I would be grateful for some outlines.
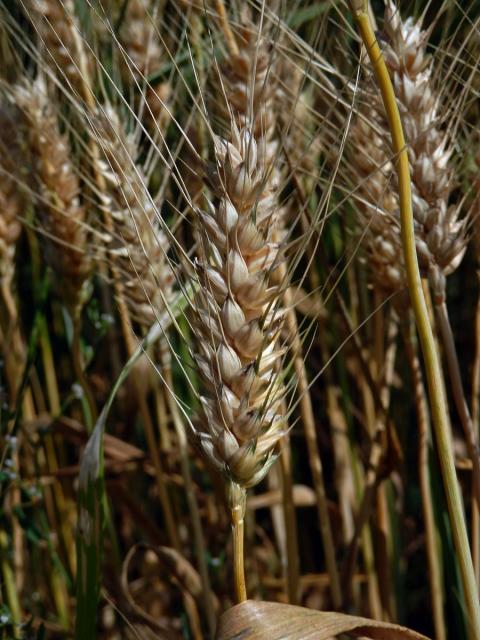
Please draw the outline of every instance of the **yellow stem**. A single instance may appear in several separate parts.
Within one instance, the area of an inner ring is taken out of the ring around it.
[[[246,490],[242,487],[232,481],[228,488],[228,499],[231,512],[231,518],[233,538],[234,570],[235,593],[237,604],[247,600],[244,564],[244,520],[246,504]]]
[[[404,337],[408,362],[412,379],[412,384],[414,392],[419,436],[418,453],[419,474],[426,542],[426,547],[429,570],[430,593],[435,633],[436,640],[446,640],[446,629],[443,608],[443,597],[442,578],[440,564],[441,550],[437,541],[437,532],[434,515],[428,457],[428,444],[430,429],[430,420],[421,367],[415,348],[413,332],[408,325],[404,333]]]
[[[81,347],[81,306],[79,306],[71,312],[73,327],[72,350],[72,360],[75,373],[77,380],[83,391],[86,400],[86,404],[82,403],[84,407],[88,433],[90,434],[97,419],[97,410],[95,400],[88,381],[85,371]]]
[[[411,194],[411,185],[408,155],[401,121],[392,83],[381,51],[375,37],[368,13],[368,0],[351,0],[352,11],[357,22],[359,31],[373,66],[384,104],[390,130],[398,177],[402,242],[409,291],[425,364],[433,423],[450,517],[450,521],[459,564],[469,621],[469,632],[472,638],[480,638],[480,607],[463,510],[462,499],[456,475],[452,445],[452,436],[448,418],[448,409],[444,391],[440,363],[422,287],[416,252]]]
[[[8,557],[8,550],[9,542],[7,534],[3,529],[0,532],[0,564],[3,586],[8,604],[10,609],[13,626],[13,638],[20,638],[20,630],[19,625],[21,621],[21,608],[13,573]]]
[[[230,52],[231,56],[236,57],[239,55],[239,49],[235,38],[230,25],[223,0],[216,0],[216,8],[221,28],[224,34],[225,39],[227,43],[228,48]]]

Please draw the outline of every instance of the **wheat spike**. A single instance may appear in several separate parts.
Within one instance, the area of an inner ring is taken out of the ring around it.
[[[386,4],[385,29],[390,44],[385,49],[385,56],[393,81],[407,141],[412,175],[412,198],[417,237],[416,244],[420,265],[425,274],[429,276],[434,296],[445,297],[445,276],[455,270],[463,257],[466,245],[466,219],[459,219],[461,209],[457,206],[449,206],[449,196],[454,183],[454,173],[450,161],[453,151],[453,145],[448,132],[443,129],[440,116],[443,98],[433,82],[434,65],[426,50],[428,33],[421,30],[421,24],[409,18],[403,22],[395,4],[390,0]]]
[[[155,321],[157,313],[164,308],[164,303],[171,295],[173,280],[173,273],[167,261],[168,242],[165,233],[161,229],[156,209],[147,190],[146,181],[140,166],[134,163],[139,154],[134,137],[125,133],[117,113],[112,107],[107,105],[94,125],[101,153],[97,168],[103,175],[107,184],[110,209],[115,235],[110,241],[108,253],[119,269],[122,285],[122,291],[128,306],[130,316],[147,329]]]
[[[76,14],[73,0],[27,0],[26,5],[29,15],[39,35],[42,45],[48,54],[46,58],[53,66],[58,74],[64,74],[73,87],[82,95],[84,82],[82,75],[84,70],[91,71],[92,65],[91,59],[85,60],[86,54],[84,48],[79,46],[80,36],[79,24]]]
[[[388,296],[405,286],[405,275],[398,217],[398,198],[391,185],[393,166],[387,155],[382,131],[383,121],[381,113],[375,110],[381,106],[375,103],[375,108],[368,111],[368,121],[366,111],[362,110],[355,118],[350,130],[349,144],[346,149],[349,171],[354,171],[356,188],[354,193],[356,207],[359,218],[359,232],[365,234],[364,240],[371,277],[375,286],[384,291]]]
[[[163,58],[163,49],[159,41],[151,16],[151,3],[140,0],[129,0],[123,20],[120,41],[127,55],[127,60],[125,60],[126,70],[129,76],[133,75],[141,84],[147,76],[158,68]]]
[[[433,80],[434,64],[427,52],[427,34],[413,18],[402,21],[395,3],[388,1],[385,16],[385,31],[388,41],[384,48],[385,58],[392,77],[407,141],[412,178],[412,199],[414,212],[417,253],[422,274],[430,280],[436,298],[445,298],[445,277],[456,269],[464,254],[467,241],[467,218],[460,219],[460,206],[449,206],[449,198],[454,182],[454,173],[450,161],[453,151],[452,142],[443,127],[440,116],[442,97]],[[361,109],[351,129],[350,162],[355,171],[358,187],[355,192],[362,225],[367,225],[367,247],[374,280],[381,288],[394,292],[406,285],[401,247],[398,198],[394,191],[393,168],[386,139],[383,110],[379,97],[368,95],[368,108]]]
[[[85,210],[79,199],[80,184],[72,163],[70,150],[67,136],[60,133],[57,115],[46,93],[44,83],[37,79],[36,83],[19,85],[15,88],[14,93],[17,103],[24,113],[28,123],[28,135],[33,158],[35,176],[39,197],[36,209],[39,222],[43,231],[41,238],[45,260],[52,268],[56,281],[57,288],[67,304],[74,309],[81,301],[83,286],[87,280],[90,268],[90,261],[87,254],[87,232],[85,222]]]
[[[19,185],[22,169],[25,165],[25,150],[22,145],[20,132],[24,125],[20,120],[20,114],[18,110],[8,103],[0,104],[0,276],[3,286],[9,286],[14,273],[15,247],[21,232],[21,220],[25,213],[27,199],[24,192]]]
[[[272,241],[276,203],[275,195],[257,151],[257,144],[250,130],[233,128],[231,142],[216,138],[217,170],[210,178],[217,201],[209,206],[209,212],[198,211],[201,252],[196,265],[200,288],[196,296],[194,324],[199,336],[198,366],[205,390],[198,427],[198,439],[209,461],[243,488],[253,486],[262,479],[275,458],[276,446],[284,432],[284,417],[278,412],[283,392],[275,367],[282,352],[279,342],[282,313],[277,307],[279,290],[269,282],[270,272],[279,256],[280,246]]]

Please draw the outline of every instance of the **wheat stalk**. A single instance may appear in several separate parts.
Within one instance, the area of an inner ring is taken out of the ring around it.
[[[214,119],[218,119],[225,129],[233,121],[239,129],[246,127],[253,131],[262,163],[265,168],[265,179],[276,193],[279,189],[281,178],[279,170],[278,144],[276,128],[277,118],[277,106],[275,97],[278,92],[278,85],[276,73],[277,61],[274,51],[267,38],[262,32],[262,22],[258,27],[244,11],[242,23],[236,37],[230,32],[225,33],[225,23],[223,29],[228,46],[228,53],[219,64],[214,77],[212,104]],[[297,602],[300,593],[299,580],[298,541],[290,466],[291,451],[288,435],[283,441],[280,453],[280,473],[282,477],[283,517],[279,508],[272,508],[272,515],[278,547],[285,567],[290,601]],[[281,241],[281,229],[278,223],[283,216],[283,208],[279,206],[273,223],[275,227],[273,241]],[[275,281],[279,286],[283,285],[286,277],[286,267],[282,266],[282,275],[276,270]],[[287,408],[285,400],[280,410],[287,416]],[[270,475],[269,482],[276,482]]]
[[[480,501],[480,466],[479,447],[463,391],[460,372],[446,306],[446,277],[456,269],[462,260],[467,242],[468,215],[461,218],[462,205],[449,206],[449,195],[455,183],[455,174],[451,164],[453,149],[450,133],[443,128],[441,118],[442,96],[433,83],[434,62],[427,54],[426,48],[428,33],[421,30],[421,23],[410,18],[403,22],[394,3],[389,1],[386,8],[385,25],[388,43],[385,49],[386,64],[392,77],[408,145],[408,154],[412,178],[412,201],[415,224],[415,243],[421,274],[429,279],[446,354],[454,398],[461,420],[474,469],[476,500]],[[389,195],[386,175],[392,168],[386,149],[382,152],[379,137],[372,132],[372,127],[359,120],[354,130],[357,146],[362,143],[367,151],[360,165],[360,173],[376,168],[373,178],[364,183],[363,191],[369,188],[366,200],[382,207],[380,213],[371,217],[371,228],[369,234],[369,257],[372,262],[374,277],[385,288],[395,291],[405,284],[405,273],[401,256],[400,227],[398,220],[398,197]],[[381,120],[378,96],[372,114],[373,122]]]
[[[76,374],[87,398],[90,415],[88,421],[93,422],[96,415],[96,404],[85,376],[80,344],[81,311],[87,295],[91,263],[88,250],[86,216],[84,207],[80,200],[80,183],[73,164],[67,136],[60,132],[57,114],[48,96],[44,80],[40,77],[33,83],[25,82],[16,86],[13,91],[16,102],[22,110],[28,122],[28,138],[32,154],[37,195],[36,215],[41,229],[40,240],[45,261],[51,267],[53,280],[58,294],[64,302],[73,321],[74,333],[72,344],[72,355]]]
[[[452,527],[456,551],[459,559],[464,592],[471,618],[470,632],[478,635],[480,631],[480,609],[471,556],[468,547],[468,538],[462,511],[462,502],[457,480],[451,441],[452,436],[447,416],[447,403],[444,391],[440,363],[421,283],[420,271],[415,249],[415,233],[409,160],[399,109],[397,105],[393,85],[384,59],[375,37],[368,11],[368,0],[352,0],[351,6],[361,37],[373,66],[384,105],[392,140],[393,150],[398,155],[396,165],[398,180],[402,241],[408,286],[425,362],[433,422]]]

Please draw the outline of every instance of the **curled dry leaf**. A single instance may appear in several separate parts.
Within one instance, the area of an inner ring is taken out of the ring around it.
[[[144,621],[158,632],[170,634],[167,638],[173,638],[175,631],[167,620],[163,621],[154,618],[140,607],[135,601],[130,591],[128,573],[132,559],[137,552],[141,551],[154,553],[162,567],[162,575],[168,576],[180,589],[184,597],[188,598],[189,605],[195,612],[196,617],[198,616],[197,609],[203,607],[202,595],[203,595],[201,578],[189,561],[173,548],[162,546],[155,546],[145,543],[140,543],[133,546],[128,553],[123,564],[121,578],[122,590],[133,611],[139,619]],[[217,613],[219,606],[213,593],[212,595],[214,608]]]
[[[247,601],[226,611],[220,619],[217,631],[216,640],[279,640],[329,640],[340,634],[349,634],[356,637],[360,636],[374,640],[427,640],[425,636],[413,631],[397,625],[334,612],[323,612],[297,606],[258,601]]]

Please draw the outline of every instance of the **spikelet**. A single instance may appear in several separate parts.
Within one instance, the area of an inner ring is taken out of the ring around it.
[[[20,186],[22,180],[21,173],[25,163],[25,154],[22,148],[19,131],[22,126],[18,110],[7,103],[0,104],[0,278],[3,286],[9,286],[14,273],[15,247],[21,232],[21,218],[25,215],[26,197]]]
[[[197,438],[210,463],[222,471],[241,488],[251,487],[262,479],[275,459],[276,447],[285,430],[284,419],[280,411],[283,392],[276,370],[282,350],[279,344],[282,313],[278,308],[279,289],[268,280],[278,258],[281,247],[273,241],[276,195],[266,177],[265,168],[258,153],[257,144],[250,130],[244,128],[241,132],[233,125],[231,142],[216,138],[217,170],[209,177],[216,200],[215,204],[209,203],[208,212],[197,210],[201,252],[195,266],[200,286],[194,302],[194,326],[198,334],[199,352],[196,357],[205,394],[201,399],[202,409],[198,424]]]
[[[111,106],[106,106],[94,125],[101,154],[98,164],[98,168],[105,178],[108,188],[108,198],[115,235],[111,240],[108,250],[110,258],[114,260],[120,273],[122,285],[122,293],[127,303],[131,317],[147,329],[156,320],[156,315],[164,306],[164,299],[168,300],[171,294],[173,279],[173,274],[166,259],[168,244],[166,236],[161,230],[156,209],[147,190],[146,179],[142,172],[141,167],[135,164],[138,153],[134,138],[125,134],[117,113]]]
[[[23,84],[15,88],[16,102],[23,111],[28,122],[30,146],[33,158],[36,187],[39,196],[36,208],[38,220],[42,230],[41,241],[46,262],[52,268],[57,289],[67,305],[73,310],[81,303],[90,268],[90,262],[87,252],[87,233],[85,223],[85,210],[79,199],[79,181],[73,166],[67,136],[60,133],[57,115],[46,93],[44,84],[39,79],[33,84]]]
[[[72,86],[79,94],[83,95],[84,81],[81,76],[85,71],[92,72],[92,61],[87,58],[87,53],[80,45],[81,37],[73,0],[27,0],[26,4],[27,10],[34,27],[38,31],[41,46],[46,50],[46,59],[58,75],[65,74],[66,78]]]

